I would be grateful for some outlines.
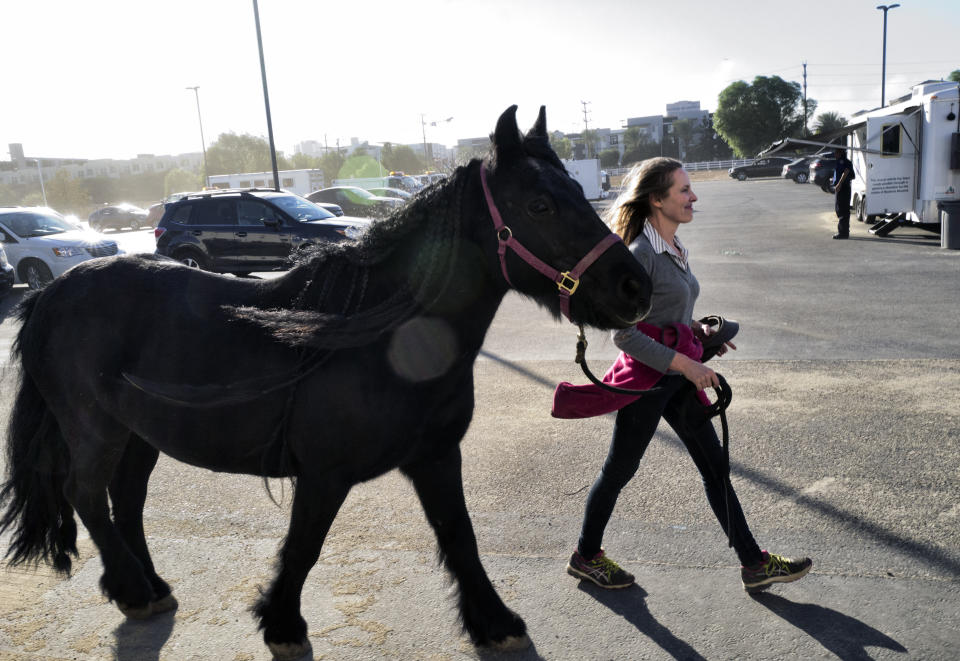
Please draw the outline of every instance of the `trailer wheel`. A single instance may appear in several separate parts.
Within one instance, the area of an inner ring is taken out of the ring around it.
[[[865,197],[858,197],[855,202],[856,214],[858,222],[866,222],[865,203]]]

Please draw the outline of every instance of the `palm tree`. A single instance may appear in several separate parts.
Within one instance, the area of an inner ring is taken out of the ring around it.
[[[822,134],[844,128],[847,124],[847,119],[838,113],[831,111],[819,114],[814,124],[814,132],[817,134]]]

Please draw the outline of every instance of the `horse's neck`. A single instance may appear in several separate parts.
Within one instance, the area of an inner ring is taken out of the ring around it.
[[[452,187],[449,192],[459,207],[452,210],[454,220],[460,224],[451,245],[447,247],[449,260],[443,272],[433,274],[443,286],[435,290],[431,287],[424,288],[432,297],[427,301],[420,301],[423,305],[418,315],[442,319],[455,331],[465,352],[478,352],[507,290],[492,274],[489,267],[492,262],[485,254],[496,246],[492,221],[485,211],[486,207],[475,168],[465,168],[460,176],[467,177],[458,196]],[[410,273],[418,268],[417,262],[425,245],[429,243],[431,235],[436,235],[436,223],[451,222],[451,218],[442,217],[443,212],[430,208],[426,221],[395,253],[397,261],[390,270],[396,273]]]

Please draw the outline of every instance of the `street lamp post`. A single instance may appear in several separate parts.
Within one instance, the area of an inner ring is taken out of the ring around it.
[[[48,206],[45,190],[40,160],[35,158],[35,161],[37,166],[40,183],[44,206]]]
[[[887,14],[889,10],[899,7],[899,4],[891,4],[889,5],[880,5],[875,8],[883,11],[883,36],[882,59],[881,101],[881,107],[885,106],[885,79],[886,57]]]
[[[424,161],[429,161],[427,164],[429,170],[429,166],[435,164],[434,160],[432,156],[432,150],[428,155],[428,150],[425,131],[425,128],[428,124],[432,127],[437,127],[441,122],[448,123],[454,119],[452,116],[441,120],[436,120],[428,122],[425,119],[425,115],[421,113],[421,122],[423,139],[424,157]]]
[[[200,130],[203,155],[204,181],[204,186],[209,189],[209,176],[207,167],[206,156],[205,142],[202,125],[202,118],[200,112],[199,96],[198,92],[199,86],[189,86],[184,89],[193,90],[195,94],[198,112],[198,118]]]

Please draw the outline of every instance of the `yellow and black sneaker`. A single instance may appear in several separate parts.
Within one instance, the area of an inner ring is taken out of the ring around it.
[[[795,581],[806,575],[812,567],[812,560],[808,558],[796,560],[782,556],[762,551],[762,561],[757,565],[750,567],[741,566],[741,576],[744,589],[749,593],[756,593],[764,590],[774,583],[782,583]]]
[[[602,549],[590,560],[585,559],[579,552],[575,551],[571,557],[566,569],[568,574],[583,579],[589,580],[603,588],[611,589],[628,587],[634,583],[634,576],[624,570],[614,561],[606,557]]]

